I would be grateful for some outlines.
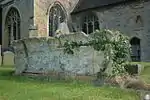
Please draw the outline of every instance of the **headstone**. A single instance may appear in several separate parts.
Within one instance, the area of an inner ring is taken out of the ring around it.
[[[5,51],[7,52],[4,52],[3,65],[5,66],[14,65],[14,53],[9,51]]]
[[[138,74],[139,76],[144,69],[144,66],[140,65],[142,64],[137,64],[138,70]]]

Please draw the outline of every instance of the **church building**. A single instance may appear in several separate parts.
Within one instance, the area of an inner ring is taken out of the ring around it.
[[[62,25],[67,26],[69,32],[83,32],[87,34],[91,33],[97,29],[109,29],[118,30],[130,37],[130,41],[132,48],[132,53],[131,57],[133,61],[150,61],[150,51],[149,53],[150,47],[150,0],[0,0],[0,37],[2,48],[6,48],[10,46],[11,42],[14,40],[32,37],[51,37],[55,36],[58,28]]]

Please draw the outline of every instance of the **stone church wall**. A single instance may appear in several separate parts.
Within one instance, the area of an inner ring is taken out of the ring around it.
[[[75,34],[63,35],[59,38],[61,39],[55,38],[49,38],[43,37],[45,38],[39,37],[41,38],[32,38],[15,41],[13,45],[15,50],[15,65],[16,69],[15,72],[16,74],[20,74],[24,72],[27,73],[39,73],[50,74],[53,72],[63,72],[72,74],[87,75],[93,75],[97,73],[102,65],[101,65],[104,58],[103,59],[103,54],[94,50],[93,48],[89,47],[82,47],[78,49],[80,50],[74,50],[74,55],[64,53],[64,49],[62,46],[66,40],[71,41],[78,41],[78,42],[82,40],[84,42],[88,40],[90,38],[81,33],[77,33]]]
[[[140,39],[141,41],[141,60],[144,61],[150,61],[150,51],[149,53],[150,47],[150,2],[132,2],[134,3],[129,3],[122,5],[113,6],[108,8],[109,7],[102,8],[98,8],[93,10],[89,10],[85,12],[83,12],[73,15],[74,21],[74,22],[78,24],[78,27],[81,28],[80,26],[82,21],[81,18],[81,16],[85,16],[87,12],[93,12],[98,16],[99,20],[100,28],[103,29],[103,28],[108,29],[112,29],[119,30],[125,34],[126,34],[131,38],[136,37]]]
[[[61,5],[64,7],[65,11],[66,15],[67,13],[67,22],[69,23],[71,21],[70,16],[70,12],[72,11],[78,0],[34,0],[34,22],[35,24],[38,28],[38,34],[40,37],[44,37],[46,36],[47,38],[48,34],[48,28],[49,28],[48,26],[49,22],[48,24],[49,18],[49,11],[52,6],[53,6],[54,2],[58,2],[62,4]]]
[[[7,14],[10,9],[11,8],[13,7],[17,9],[20,15],[21,19],[21,28],[20,26],[21,33],[20,31],[21,35],[21,38],[24,38],[29,36],[29,29],[30,25],[34,24],[33,23],[33,19],[32,19],[34,14],[33,11],[34,8],[32,7],[34,7],[33,4],[34,3],[33,0],[15,0],[14,3],[6,5],[7,6],[2,6],[2,28],[3,26],[2,30],[3,36],[2,34],[3,38],[2,37],[3,41],[3,48],[7,47],[8,45],[8,37],[6,33],[5,32],[5,21]],[[6,1],[8,0],[4,0]]]

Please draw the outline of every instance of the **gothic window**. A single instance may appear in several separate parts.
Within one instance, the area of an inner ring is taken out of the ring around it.
[[[130,42],[131,46],[131,51],[132,49],[131,56],[132,61],[136,61],[134,62],[139,61],[141,60],[141,52],[140,43],[140,39],[139,39],[135,37],[133,38],[132,38]]]
[[[11,41],[16,40],[21,38],[20,33],[20,17],[18,12],[17,9],[13,8],[11,8],[8,12],[7,17],[6,15],[5,27],[5,31],[7,35],[8,33],[8,45],[10,45]]]
[[[83,18],[82,28],[83,29],[81,30],[87,34],[93,33],[96,29],[99,29],[99,22],[97,16],[93,14],[89,14]]]
[[[54,36],[57,29],[60,23],[64,22],[66,17],[66,16],[63,9],[61,5],[57,4],[56,4],[50,9],[49,16],[49,36]]]

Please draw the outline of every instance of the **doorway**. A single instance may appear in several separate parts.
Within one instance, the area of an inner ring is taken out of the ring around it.
[[[140,43],[140,39],[136,37],[133,37],[130,41],[131,47],[131,51],[132,49],[131,54],[131,58],[133,62],[137,62],[141,61],[141,50]]]

